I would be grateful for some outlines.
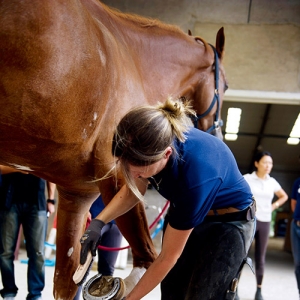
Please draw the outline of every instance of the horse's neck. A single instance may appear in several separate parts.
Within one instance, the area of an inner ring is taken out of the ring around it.
[[[145,79],[147,83],[144,88],[147,95],[153,95],[153,87],[157,87],[161,91],[156,91],[164,94],[168,88],[172,90],[167,93],[182,94],[182,77],[186,80],[186,85],[191,85],[200,80],[195,75],[201,69],[203,74],[205,69],[211,65],[211,59],[208,55],[204,44],[195,42],[194,38],[186,34],[175,26],[163,24],[159,21],[122,13],[110,9],[100,3],[99,13],[98,17],[101,23],[105,28],[101,27],[102,33],[111,36],[118,46],[118,51],[122,51],[122,47],[126,53],[126,59],[131,58],[141,77]],[[147,88],[151,88],[152,90],[147,92]],[[106,39],[110,42],[112,40]]]

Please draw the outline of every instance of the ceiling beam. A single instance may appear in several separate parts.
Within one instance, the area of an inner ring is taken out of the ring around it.
[[[264,91],[242,90],[234,90],[228,89],[224,95],[224,101],[240,102],[259,103],[279,104],[290,105],[300,105],[300,93],[292,93],[278,92]]]

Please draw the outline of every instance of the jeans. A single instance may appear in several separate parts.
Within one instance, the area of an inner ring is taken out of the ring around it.
[[[38,211],[37,206],[25,203],[16,203],[8,210],[0,210],[0,266],[3,286],[4,288],[0,291],[1,297],[16,296],[18,289],[15,282],[14,272],[14,254],[16,247],[20,225],[22,225],[25,239],[25,243],[28,259],[28,270],[27,274],[28,290],[27,300],[33,300],[40,297],[45,284],[44,255],[44,244],[46,236],[47,224],[47,220],[46,211]]]
[[[291,242],[293,255],[295,268],[295,272],[299,294],[300,294],[300,228],[292,219],[291,228]]]

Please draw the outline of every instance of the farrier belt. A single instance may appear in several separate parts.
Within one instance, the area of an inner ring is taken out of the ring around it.
[[[221,222],[242,221],[248,221],[252,220],[255,216],[256,210],[256,206],[255,201],[254,199],[250,206],[243,210],[239,210],[231,207],[227,208],[212,210],[210,210],[204,220],[206,221],[213,222]]]
[[[222,215],[229,213],[239,212],[241,210],[232,207],[228,207],[228,208],[217,209],[211,210],[207,213],[207,216]]]

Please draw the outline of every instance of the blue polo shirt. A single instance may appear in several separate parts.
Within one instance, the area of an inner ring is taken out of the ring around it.
[[[300,176],[294,183],[292,189],[291,198],[297,201],[296,204],[295,210],[293,216],[294,219],[298,221],[300,221]]]
[[[252,194],[249,186],[243,177],[239,170],[233,154],[224,142],[211,135],[194,128],[191,128],[186,134],[187,140],[183,143],[176,140],[174,146],[177,152],[177,156],[170,157],[167,166],[159,173],[149,180],[154,186],[158,186],[158,192],[164,197],[170,201],[170,216],[169,223],[173,228],[181,230],[191,229],[198,225],[203,221],[209,210],[214,209],[230,207],[234,207],[238,209],[244,209],[252,203]]]

